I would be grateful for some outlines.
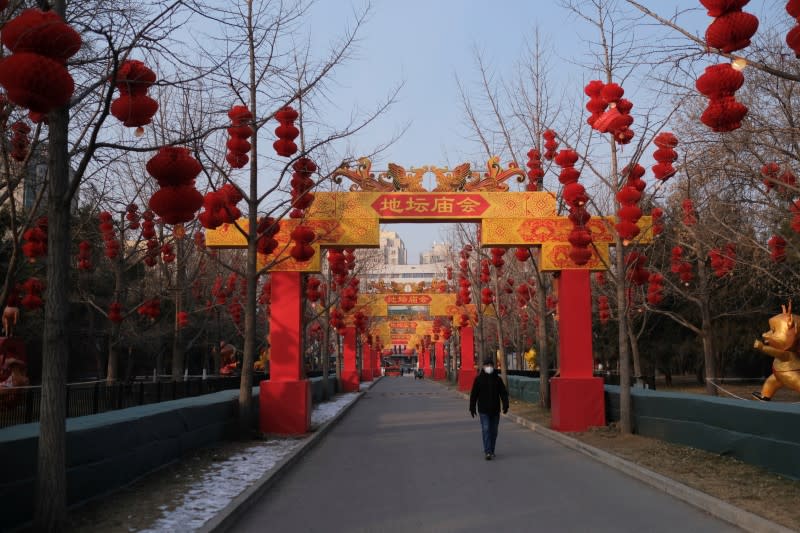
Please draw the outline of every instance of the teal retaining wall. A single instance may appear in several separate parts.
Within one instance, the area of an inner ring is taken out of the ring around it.
[[[789,478],[800,480],[800,404],[770,403],[632,388],[633,431],[637,434],[704,450],[722,455],[729,455],[747,463],[757,465]],[[538,403],[539,379],[514,376],[509,376],[509,392],[512,397]],[[606,421],[619,421],[619,386],[605,385]]]
[[[520,376],[508,376],[508,387],[510,396],[525,401],[535,403],[539,403],[540,383],[540,379]]]
[[[760,466],[787,477],[800,480],[800,404],[770,403],[641,389],[631,389],[634,433],[705,450],[722,455],[730,455],[744,462]],[[606,385],[606,416],[609,421],[619,421],[619,386]]]
[[[69,418],[66,422],[66,445],[68,505],[73,505],[114,490],[153,470],[172,462],[190,450],[225,440],[231,437],[237,425],[238,390],[227,390],[211,394],[140,406],[88,416]],[[33,515],[39,424],[32,423],[0,429],[0,455],[3,459],[3,466],[0,470],[0,531],[28,522]],[[322,398],[322,378],[311,378],[312,400],[318,404]],[[253,423],[255,427],[257,419],[259,388],[253,387],[255,411]],[[329,379],[329,395],[337,392],[337,379]]]

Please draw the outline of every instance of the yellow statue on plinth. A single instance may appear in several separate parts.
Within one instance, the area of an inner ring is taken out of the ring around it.
[[[755,340],[754,348],[774,358],[772,373],[764,383],[760,392],[753,392],[753,396],[762,401],[770,401],[776,391],[785,386],[796,391],[800,392],[800,356],[798,356],[798,322],[800,322],[800,316],[791,314],[791,301],[788,308],[782,306],[782,313],[769,319],[770,330],[762,334],[763,341]]]

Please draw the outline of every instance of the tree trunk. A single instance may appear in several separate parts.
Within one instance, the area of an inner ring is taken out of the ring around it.
[[[176,276],[175,299],[175,317],[173,329],[172,364],[172,380],[177,381],[181,380],[187,366],[185,363],[185,347],[183,342],[181,329],[178,322],[178,313],[182,311],[184,306],[184,288],[186,285],[186,267],[184,253],[183,239],[176,240]]]
[[[547,318],[546,289],[540,274],[536,276],[537,282],[537,287],[535,304],[536,308],[536,313],[539,318],[536,335],[538,340],[538,357],[540,372],[540,405],[546,409],[550,409],[550,395],[549,372],[550,361],[549,354],[549,345],[547,335]]]
[[[119,343],[121,324],[112,321],[110,329],[108,352],[108,357],[106,379],[109,382],[113,382],[117,380],[119,376],[119,353],[118,349]]]
[[[644,386],[645,382],[641,367],[640,354],[638,347],[638,341],[630,325],[628,325],[627,332],[630,345],[634,369],[633,372],[638,384]]]
[[[258,196],[258,124],[252,123],[253,131],[250,158],[249,180],[248,215],[246,273],[247,295],[246,293],[244,339],[239,398],[239,428],[241,437],[250,432],[252,421],[252,387],[253,365],[255,359],[256,339],[256,291],[258,279],[257,258]],[[247,2],[247,27],[249,31],[249,92],[250,108],[255,114],[258,109],[257,101],[256,62],[253,34],[253,2]]]
[[[64,531],[66,524],[66,452],[65,443],[66,391],[69,348],[68,323],[69,309],[71,221],[69,189],[68,125],[69,109],[65,107],[49,113],[48,166],[49,181],[47,277],[42,353],[42,373],[39,440],[38,447],[36,495],[33,530],[44,532]],[[53,7],[55,11],[63,16],[65,9],[65,0],[56,0]]]

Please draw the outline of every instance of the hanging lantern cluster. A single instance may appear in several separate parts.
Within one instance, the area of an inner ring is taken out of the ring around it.
[[[300,157],[293,165],[293,173],[291,181],[291,189],[292,210],[289,215],[292,218],[303,218],[305,211],[312,205],[315,196],[310,192],[315,184],[311,177],[317,169],[316,165],[311,159],[304,157]]]
[[[679,246],[675,246],[671,251],[671,272],[678,275],[679,279],[687,286],[694,279],[693,268],[691,263],[684,259],[684,252],[683,248]]]
[[[232,320],[237,326],[241,326],[243,307],[237,298],[235,298],[228,303],[227,309],[228,313]]]
[[[80,50],[81,37],[53,10],[44,11],[34,8],[22,11],[19,15],[5,24],[0,32],[2,43],[13,53],[0,61],[0,84],[6,89],[8,100],[33,112],[46,114],[55,109],[67,104],[74,90],[74,82],[65,65],[67,60]]]
[[[459,271],[458,278],[459,290],[457,294],[457,305],[461,306],[471,304],[471,283],[469,279],[469,259],[473,248],[469,245],[464,246],[460,252]],[[462,327],[465,323],[462,316]]]
[[[796,200],[791,203],[790,208],[790,213],[792,214],[792,218],[790,222],[790,225],[793,231],[800,233],[800,200]]]
[[[353,277],[341,291],[339,305],[343,311],[348,312],[355,308],[357,302],[360,282],[357,277]]]
[[[151,321],[155,321],[160,315],[160,302],[159,298],[154,298],[144,302],[137,308],[137,312],[140,316],[149,318]]]
[[[78,246],[79,250],[78,255],[78,270],[89,271],[93,270],[92,255],[92,246],[90,242],[86,240],[80,242]]]
[[[266,307],[271,304],[271,279],[267,279],[262,286],[261,291],[258,297],[257,302],[261,305]],[[245,290],[246,288],[246,279],[245,281]],[[246,293],[241,296],[246,296]]]
[[[299,135],[299,129],[293,125],[299,115],[291,106],[286,106],[275,112],[275,118],[280,124],[275,130],[275,135],[279,138],[273,143],[273,147],[278,155],[282,157],[289,157],[296,153],[298,148],[294,141]]]
[[[789,0],[786,5],[785,9],[790,16],[797,22],[789,31],[786,36],[786,43],[795,53],[796,57],[800,58],[800,0]]]
[[[279,243],[275,237],[280,229],[280,221],[272,217],[263,217],[258,220],[257,235],[257,249],[258,253],[266,255],[272,254],[279,245]]]
[[[662,220],[663,216],[663,211],[661,208],[655,207],[651,211],[652,230],[652,235],[657,236],[663,233],[664,225]]]
[[[336,330],[339,335],[344,335],[346,331],[346,324],[344,318],[344,313],[338,308],[334,308],[330,313],[330,317],[329,322],[330,326]]]
[[[654,139],[654,143],[657,148],[653,154],[654,159],[658,162],[652,168],[654,176],[657,180],[665,181],[677,173],[672,164],[677,160],[678,155],[675,149],[678,144],[678,139],[672,132],[660,132]]]
[[[627,165],[623,172],[627,179],[626,183],[617,194],[616,197],[620,205],[617,213],[619,220],[615,227],[618,233],[623,240],[623,245],[628,245],[632,239],[639,235],[640,229],[637,224],[642,215],[641,208],[637,205],[641,197],[646,184],[642,178],[645,172],[645,168],[636,163],[633,167]]]
[[[236,105],[229,110],[228,115],[231,120],[231,126],[227,129],[229,136],[226,146],[228,150],[226,157],[227,162],[234,168],[243,168],[249,161],[249,153],[251,149],[251,144],[249,140],[253,133],[253,129],[250,124],[254,116],[245,105]]]
[[[173,262],[176,258],[172,245],[168,243],[164,243],[161,247],[161,256],[163,263],[168,264]]]
[[[109,305],[108,316],[107,314],[109,320],[114,323],[120,323],[123,321],[124,317],[122,313],[123,310],[121,302],[113,302]]]
[[[631,252],[625,256],[626,272],[626,279],[638,286],[641,286],[648,281],[650,274],[646,267],[648,260],[646,256],[638,252]]]
[[[491,254],[492,258],[491,259],[492,266],[499,271],[501,270],[505,263],[503,257],[505,254],[505,249],[501,248],[491,248]]]
[[[569,218],[573,226],[568,237],[571,246],[569,256],[574,263],[579,266],[587,264],[592,256],[591,246],[592,240],[591,232],[586,225],[590,217],[585,205],[588,201],[588,196],[583,185],[578,182],[581,173],[574,167],[579,158],[577,152],[571,149],[562,149],[554,159],[555,163],[561,167],[558,179],[563,186],[562,195],[570,210]]]
[[[602,325],[606,325],[610,318],[610,310],[608,301],[608,297],[604,295],[600,295],[598,298],[598,316],[600,321]]]
[[[320,290],[321,282],[318,278],[314,277],[309,277],[306,284],[306,298],[310,303],[314,303],[319,301],[322,295]]]
[[[697,223],[697,218],[696,213],[693,202],[691,199],[688,198],[683,200],[682,204],[683,218],[683,222],[687,227],[691,227]]]
[[[528,159],[526,165],[529,169],[527,173],[528,181],[526,186],[526,190],[531,192],[539,190],[544,176],[544,171],[542,167],[542,160],[540,151],[534,148],[527,153]]]
[[[140,215],[138,211],[138,207],[136,204],[132,203],[127,206],[126,211],[125,217],[128,222],[128,228],[132,230],[140,229]]]
[[[146,167],[149,174],[155,178],[161,188],[149,199],[149,207],[167,224],[179,225],[192,220],[196,211],[203,205],[203,196],[194,188],[195,179],[202,169],[200,163],[193,157],[187,148],[175,146],[161,147],[156,155],[147,162]]]
[[[226,183],[216,191],[210,191],[203,196],[202,206],[204,210],[198,216],[198,220],[202,226],[208,229],[215,229],[225,224],[232,224],[243,215],[236,205],[244,198],[236,186],[230,183]]]
[[[343,252],[337,249],[328,249],[328,262],[334,284],[340,287],[344,285],[349,271],[347,265]]]
[[[43,305],[43,300],[41,295],[44,290],[44,286],[41,280],[35,277],[31,277],[21,284],[21,293],[24,294],[20,302],[23,307],[28,310],[35,310],[40,309]]]
[[[710,250],[709,253],[710,263],[715,275],[720,278],[732,272],[734,268],[736,255],[735,244],[733,243],[726,243],[723,250],[716,248]]]
[[[368,316],[361,311],[357,311],[353,316],[353,324],[356,330],[360,334],[364,334],[368,327]]]
[[[125,60],[119,66],[116,76],[116,86],[121,95],[112,102],[110,110],[112,115],[119,120],[127,127],[136,127],[135,136],[141,136],[144,132],[143,126],[151,123],[153,117],[158,109],[158,103],[147,95],[147,91],[156,81],[156,74],[142,62],[138,60]]]
[[[744,77],[741,71],[727,62],[715,65],[708,66],[696,82],[696,87],[698,91],[709,99],[708,106],[701,116],[701,121],[715,132],[729,132],[737,129],[741,126],[741,122],[748,112],[748,108],[736,100],[735,93],[744,83]]]
[[[144,262],[148,267],[152,267],[156,265],[159,254],[159,244],[156,237],[154,217],[155,217],[154,213],[150,210],[146,210],[142,215],[143,220],[141,225],[142,229],[141,235],[146,241],[147,252],[144,258]]]
[[[559,144],[556,140],[556,133],[552,130],[548,129],[543,132],[542,136],[544,139],[544,147],[545,149],[544,158],[548,160],[553,160],[556,155],[556,151],[558,148]]]
[[[592,128],[601,133],[610,133],[616,142],[623,144],[629,144],[635,135],[631,127],[634,119],[630,112],[633,106],[630,100],[623,98],[624,90],[619,84],[613,82],[606,84],[599,80],[593,80],[585,87],[584,91],[590,98],[586,107],[591,114],[587,121]]]
[[[104,211],[99,214],[99,228],[104,242],[105,250],[104,254],[108,258],[113,260],[118,257],[120,250],[120,243],[117,238],[115,229],[112,221],[113,219],[111,213]]]
[[[534,288],[523,282],[518,285],[516,289],[517,301],[520,308],[524,308],[530,302]]]
[[[25,122],[17,121],[11,125],[12,134],[10,140],[10,145],[11,149],[10,154],[13,159],[17,161],[24,161],[28,154],[30,146],[30,140],[28,136],[32,129]]]
[[[750,0],[700,0],[708,11],[708,15],[715,18],[706,30],[705,39],[708,47],[718,49],[725,53],[731,53],[749,46],[751,37],[756,33],[759,25],[758,18],[752,14],[743,12],[742,9]]]
[[[492,290],[488,287],[481,288],[481,303],[484,305],[491,305],[494,301],[494,295]]]
[[[488,283],[490,280],[490,274],[489,261],[484,259],[485,260],[481,260],[481,269],[479,278],[481,283],[484,284]]]
[[[305,262],[310,260],[314,256],[315,251],[311,244],[316,238],[314,230],[310,226],[300,225],[292,230],[290,237],[294,244],[289,251],[290,256],[298,262]]]
[[[655,272],[649,275],[649,280],[647,296],[647,300],[650,305],[656,306],[660,304],[663,300],[664,277],[659,273]]]
[[[47,233],[48,227],[47,217],[40,217],[37,221],[35,225],[28,229],[23,234],[23,238],[26,242],[22,246],[22,251],[30,263],[35,263],[38,258],[47,256],[47,243],[48,237]]]
[[[178,329],[186,328],[189,324],[189,316],[188,312],[184,311],[179,311],[176,315],[176,325]]]
[[[776,263],[780,263],[786,261],[786,241],[779,235],[774,235],[768,240],[768,244],[772,261]]]
[[[773,162],[762,165],[761,173],[767,192],[775,188],[777,193],[783,197],[790,198],[795,195],[794,189],[798,180],[790,169],[783,170],[777,163]]]

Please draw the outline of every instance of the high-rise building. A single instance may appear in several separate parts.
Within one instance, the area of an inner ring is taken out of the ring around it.
[[[430,249],[427,250],[420,253],[420,264],[434,264],[447,262],[450,258],[451,254],[449,244],[434,242]]]
[[[404,242],[396,232],[390,231],[380,231],[380,248],[383,254],[383,265],[403,265],[407,264],[407,253]]]

